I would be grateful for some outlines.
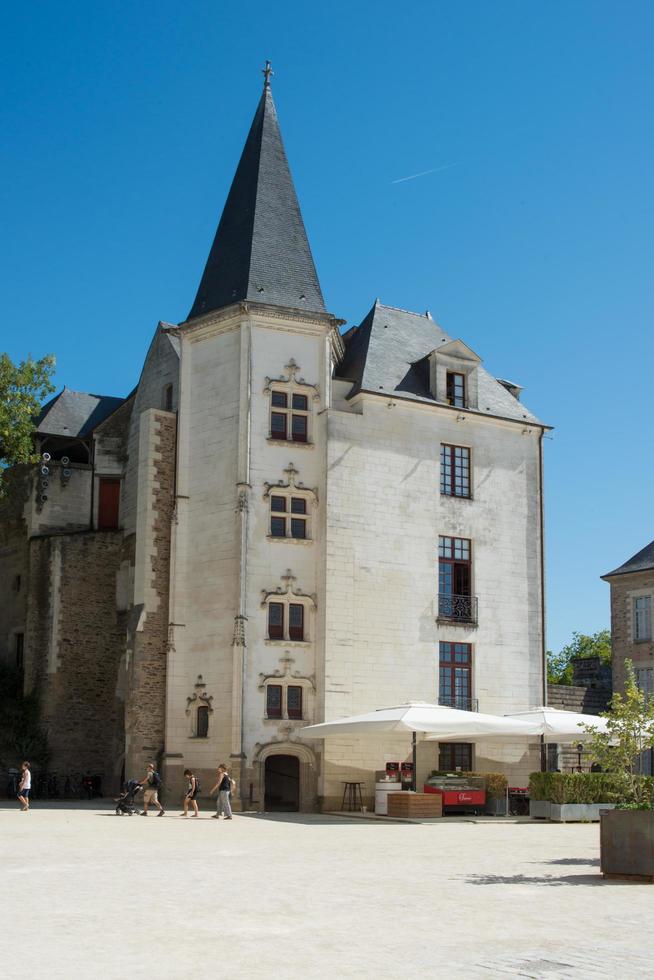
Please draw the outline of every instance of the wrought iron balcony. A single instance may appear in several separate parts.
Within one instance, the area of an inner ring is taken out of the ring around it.
[[[455,708],[461,710],[477,712],[479,710],[478,705],[478,699],[471,698],[454,694],[450,695],[440,694],[438,700],[439,705]]]
[[[478,602],[476,596],[439,593],[438,598],[438,621],[466,625],[477,625]]]

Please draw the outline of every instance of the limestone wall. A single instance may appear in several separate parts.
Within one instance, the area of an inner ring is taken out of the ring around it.
[[[479,700],[479,710],[494,713],[517,711],[542,700],[538,437],[521,426],[467,415],[464,423],[451,412],[370,398],[361,400],[359,415],[333,410],[329,412],[326,517],[326,643],[324,693],[326,720],[412,700],[438,701],[438,644],[440,639],[473,644],[473,697]],[[473,555],[473,592],[479,600],[478,628],[437,624],[438,534],[471,538]],[[341,779],[362,778],[383,767],[390,751],[408,760],[408,746],[397,740],[382,745],[361,739],[344,747],[326,740],[323,796],[335,799]],[[441,443],[469,446],[472,454],[473,496],[470,500],[440,496],[439,457]],[[495,769],[498,761],[520,780],[533,765],[523,745],[495,750],[493,764],[485,764],[482,745],[476,752],[475,768]],[[434,742],[421,747],[418,778],[438,764],[438,748]]]

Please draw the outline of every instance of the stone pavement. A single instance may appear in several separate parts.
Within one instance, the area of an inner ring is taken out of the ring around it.
[[[259,978],[478,978],[531,977],[545,980],[654,977],[654,946],[650,929],[654,899],[654,885],[604,882],[598,871],[598,825],[447,822],[425,825],[384,823],[325,816],[237,815],[231,823],[203,818],[182,820],[172,811],[163,818],[115,817],[105,804],[38,805],[27,815],[8,805],[0,806],[0,857],[4,887],[0,958],[4,980],[41,977],[54,980],[90,977],[169,980],[184,975]]]

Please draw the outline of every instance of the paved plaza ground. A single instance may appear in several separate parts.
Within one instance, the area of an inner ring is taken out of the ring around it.
[[[163,818],[117,817],[103,804],[38,805],[27,815],[8,805],[0,807],[3,891],[1,975],[8,980],[90,977],[136,980],[147,977],[340,978],[454,977],[619,978],[654,977],[654,946],[651,929],[654,885],[605,882],[598,873],[598,826],[453,820],[420,825],[301,815],[236,815],[231,823],[203,818],[182,820],[172,811]]]

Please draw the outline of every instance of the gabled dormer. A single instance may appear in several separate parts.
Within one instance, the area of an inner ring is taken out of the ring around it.
[[[482,360],[460,339],[444,341],[427,355],[429,366],[429,378],[430,390],[436,401],[448,404],[458,408],[478,409],[478,367]]]

